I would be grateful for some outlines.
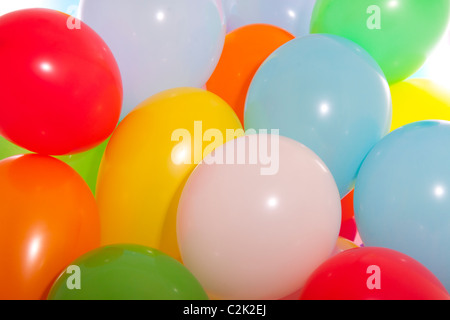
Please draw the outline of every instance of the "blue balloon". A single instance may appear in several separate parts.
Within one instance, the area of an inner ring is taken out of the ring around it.
[[[280,129],[279,134],[294,139],[312,149],[327,165],[334,177],[342,197],[352,190],[358,170],[363,160],[372,147],[389,132],[392,116],[391,98],[388,84],[381,69],[370,55],[355,43],[341,37],[330,35],[311,35],[300,38],[296,38],[278,49],[267,59],[256,73],[248,92],[244,120],[246,129]]]
[[[410,124],[394,131],[377,144],[369,154],[361,167],[356,183],[354,196],[355,216],[359,232],[365,245],[391,248],[404,253],[419,261],[435,274],[450,292],[450,134],[450,122],[438,121],[423,121]]]
[[[312,13],[316,0],[222,0],[223,5],[227,22],[227,33],[245,25],[257,23],[263,23],[275,25],[288,31],[297,37],[304,36],[310,34],[310,24]]]

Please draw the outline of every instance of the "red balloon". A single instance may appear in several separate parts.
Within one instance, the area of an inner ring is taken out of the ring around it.
[[[45,9],[25,9],[0,16],[0,134],[17,145],[34,152],[50,155],[60,155],[78,153],[92,148],[108,138],[118,123],[121,110],[123,90],[119,68],[112,53],[103,40],[88,26],[80,21],[74,23],[68,15],[57,11]]]
[[[420,263],[405,254],[390,249],[373,247],[366,247],[347,250],[327,260],[310,276],[301,292],[300,300],[446,300],[450,298],[444,286],[429,270]]]
[[[353,218],[343,221],[342,220],[339,236],[340,236],[347,239],[351,241],[355,241],[356,236],[357,232],[357,228],[355,218]]]

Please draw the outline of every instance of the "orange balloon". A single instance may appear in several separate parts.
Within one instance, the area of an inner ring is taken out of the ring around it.
[[[354,207],[353,203],[354,197],[354,190],[353,190],[345,196],[341,201],[342,215],[342,221],[346,221],[352,219],[354,216]]]
[[[208,91],[215,93],[227,102],[234,110],[238,116],[242,124],[244,124],[244,111],[247,92],[253,78],[262,63],[279,47],[294,38],[292,34],[278,27],[266,24],[252,24],[237,29],[227,34],[222,55],[214,72],[206,85]]]
[[[74,259],[87,252],[100,246],[100,221],[96,202],[87,184],[71,167],[59,160],[47,156],[35,155],[25,155],[11,158],[0,161],[0,300],[30,300],[45,299],[51,286],[58,276]]]

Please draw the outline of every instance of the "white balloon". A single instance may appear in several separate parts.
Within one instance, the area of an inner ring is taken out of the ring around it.
[[[237,28],[250,24],[261,23],[271,24],[283,28],[297,37],[304,36],[310,34],[310,22],[313,10],[316,0],[222,0],[223,5],[227,21],[227,32],[230,32]]]
[[[224,18],[217,0],[154,0],[150,1],[134,0],[81,0],[80,7],[81,19],[96,31],[107,43],[115,56],[122,74],[124,90],[124,103],[121,118],[123,118],[142,101],[161,91],[177,87],[202,87],[207,81],[213,72],[218,62],[223,48],[226,30]]]
[[[231,300],[269,300],[280,299],[300,289],[314,270],[329,257],[335,247],[340,228],[341,206],[339,191],[331,173],[320,158],[305,146],[289,138],[263,135],[249,135],[229,142],[217,148],[199,164],[189,178],[182,192],[177,213],[177,237],[183,262],[198,280],[211,298]]]

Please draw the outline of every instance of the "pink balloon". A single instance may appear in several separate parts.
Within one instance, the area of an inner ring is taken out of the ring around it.
[[[276,135],[252,135],[239,138],[215,149],[192,173],[183,190],[178,209],[177,228],[179,245],[184,264],[196,277],[208,293],[217,299],[281,299],[301,288],[310,274],[329,257],[335,246],[339,233],[341,217],[341,204],[338,189],[330,172],[319,157],[309,149],[296,141]]]
[[[354,241],[356,237],[357,232],[357,228],[355,218],[351,218],[341,222],[341,227],[339,236],[351,240],[349,241]]]

